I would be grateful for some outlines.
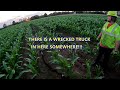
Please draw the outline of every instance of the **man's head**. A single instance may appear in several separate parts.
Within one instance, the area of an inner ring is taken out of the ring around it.
[[[116,22],[117,18],[118,17],[112,16],[108,16],[107,21],[109,22],[113,21],[111,22]]]
[[[108,11],[108,14],[107,12],[108,17],[107,21],[110,22],[116,22],[118,16],[117,15],[117,11]]]

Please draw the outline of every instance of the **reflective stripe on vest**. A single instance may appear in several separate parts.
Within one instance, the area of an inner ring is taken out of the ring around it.
[[[115,30],[119,25],[117,24],[112,30],[111,32],[107,32],[106,30],[102,30],[102,32],[108,35],[116,37],[120,37],[120,35],[114,35],[113,33]]]

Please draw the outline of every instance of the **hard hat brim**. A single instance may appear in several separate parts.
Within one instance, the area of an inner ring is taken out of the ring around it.
[[[112,16],[117,17],[119,16],[109,15],[109,14],[106,16]]]

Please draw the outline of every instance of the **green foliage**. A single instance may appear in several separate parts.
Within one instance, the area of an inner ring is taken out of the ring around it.
[[[34,31],[35,36],[42,37],[47,37],[62,36],[61,34],[55,33],[57,32],[68,33],[74,36],[85,37],[89,37],[91,38],[91,42],[94,42],[95,41],[98,34],[100,33],[101,29],[105,22],[104,21],[107,17],[103,15],[95,14],[97,15],[87,14],[78,14],[74,15],[70,14],[72,15],[51,16],[51,17],[40,18],[29,22],[25,22],[9,26],[0,30],[0,78],[9,79],[17,79],[21,77],[23,73],[32,72],[33,74],[33,79],[38,73],[38,68],[37,59],[38,59],[36,51],[29,48],[28,47],[29,53],[29,58],[25,58],[28,63],[25,64],[26,67],[24,71],[24,69],[21,65],[22,62],[23,64],[23,61],[19,59],[21,57],[20,52],[21,48],[21,44],[25,44],[23,43],[21,43],[24,37],[27,42],[29,46],[34,43],[28,41],[27,38],[33,36],[33,33]],[[64,73],[65,74],[69,76],[72,75],[73,71],[72,69],[75,63],[78,59],[79,57],[74,53],[73,52],[70,58],[66,58],[62,56],[59,52],[55,51],[52,51],[52,63],[58,64],[58,65],[57,69],[61,69]],[[84,51],[92,55],[95,55],[94,50],[88,45],[90,44],[86,44]],[[90,62],[88,61],[86,61],[87,71],[87,77],[88,79],[91,78],[90,66]],[[33,32],[32,29],[30,26],[31,24],[34,25],[34,30]],[[45,42],[41,42],[44,44],[52,44],[54,43]],[[120,19],[118,19],[118,25],[119,23]],[[62,42],[59,44],[64,44],[64,42]],[[120,64],[120,62],[118,62],[117,65]],[[120,55],[118,55],[118,59],[119,57]],[[99,77],[99,73],[98,71],[98,75]]]

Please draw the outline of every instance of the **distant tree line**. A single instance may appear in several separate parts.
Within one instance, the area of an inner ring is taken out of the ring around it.
[[[89,14],[106,14],[106,11],[70,11],[72,12],[68,11],[65,11],[61,12],[56,12],[50,13],[48,16],[45,12],[45,14],[40,16],[38,15],[33,16],[29,19],[32,20],[37,19],[45,17],[54,16],[58,15],[71,14],[83,14],[81,13],[86,14],[84,13]]]
[[[66,12],[62,11],[64,12],[54,12],[49,14],[49,16],[53,16],[60,15],[69,14],[73,14],[75,12],[64,11]]]
[[[55,12],[48,14],[44,13],[46,14],[40,16],[38,15],[33,16],[29,19],[32,20],[37,19],[50,16],[62,15],[67,14],[73,14],[73,12],[68,12],[70,11],[66,12]]]
[[[45,13],[44,15],[38,16],[40,15],[35,15],[30,18],[30,20],[38,19],[41,18],[49,16]]]
[[[3,27],[4,28],[9,27],[9,26],[18,24],[23,22],[24,21],[18,22],[12,21],[12,24],[10,25],[5,24],[4,22]],[[2,29],[2,28],[1,27],[1,29]]]
[[[30,16],[30,20],[32,20],[46,17],[59,15],[72,14],[106,14],[108,12],[106,11],[73,11],[69,12],[71,11],[67,11],[57,12],[56,11],[54,12],[49,14],[45,13],[44,15],[40,15],[39,17],[39,15],[35,15],[31,17]],[[13,21],[12,24],[13,25],[14,25],[24,22],[24,20],[22,20],[18,22]],[[3,28],[6,28],[8,26],[5,24],[3,24]],[[10,24],[9,26],[11,26]]]
[[[79,14],[83,13],[84,14],[106,14],[108,12],[106,11],[74,11],[74,13]]]

